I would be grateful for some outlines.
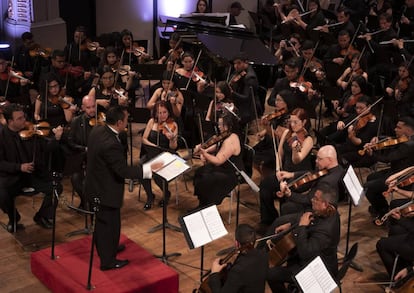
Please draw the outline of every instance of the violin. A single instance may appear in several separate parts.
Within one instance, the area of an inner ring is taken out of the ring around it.
[[[381,226],[389,217],[389,216],[395,212],[400,212],[403,217],[413,217],[414,215],[414,201],[412,200],[400,206],[395,208],[383,215],[380,219],[376,219],[375,222],[376,225]]]
[[[295,135],[294,136],[292,132],[289,133],[290,137],[287,140],[288,143],[291,148],[294,141],[298,141],[298,145],[296,147],[298,152],[300,152],[301,148],[301,146],[303,143],[308,134],[307,130],[303,128],[294,134],[297,134]]]
[[[312,89],[312,83],[304,80],[303,76],[300,76],[297,82],[291,81],[289,84],[291,88],[298,89],[300,92],[305,93],[306,93],[310,90],[308,89]]]
[[[224,140],[228,137],[230,136],[231,132],[227,131],[225,131],[218,135],[214,135],[204,143],[200,145],[200,149],[206,149],[215,144],[220,142]],[[198,153],[197,151],[195,154]]]
[[[287,185],[289,188],[293,188],[296,189],[303,185],[307,183],[312,182],[328,174],[328,170],[324,169],[313,173],[310,172],[306,173],[298,178],[294,180]]]
[[[24,140],[32,138],[34,136],[40,136],[45,137],[49,135],[50,131],[50,125],[47,121],[43,121],[36,124],[34,124],[30,122],[26,122],[25,124],[25,128],[19,132],[19,136]]]
[[[89,125],[93,127],[93,126],[98,125],[105,125],[106,120],[106,116],[105,113],[101,112],[98,112],[96,116],[98,117],[94,117],[89,120]]]
[[[280,109],[282,110],[275,111],[272,113],[266,115],[262,118],[268,121],[270,121],[274,119],[278,118],[287,113],[287,110],[285,109]]]
[[[342,108],[345,112],[347,112],[349,111],[351,107],[355,106],[359,99],[363,94],[361,93],[359,93],[355,95],[352,95],[347,99]]]
[[[366,126],[368,122],[372,121],[373,120],[375,116],[371,113],[369,113],[359,118],[356,123],[354,127],[354,131],[357,132]]]
[[[51,54],[53,50],[50,48],[43,48],[39,46],[37,46],[37,47],[30,50],[29,49],[29,54],[31,57],[35,57],[39,56],[44,58],[47,59]]]
[[[406,136],[402,136],[398,138],[387,138],[383,140],[382,140],[375,144],[371,146],[370,147],[374,150],[379,150],[393,146],[397,145],[401,143],[407,142],[410,139]],[[364,155],[367,150],[367,147],[362,148],[364,149],[358,151],[358,154],[362,156]]]
[[[23,73],[19,71],[15,71],[11,70],[9,72],[10,78],[10,82],[15,83],[20,83],[21,80],[27,81],[29,84],[33,84],[33,82],[23,76]]]
[[[82,66],[73,66],[69,65],[64,68],[59,70],[59,74],[61,75],[65,75],[68,74],[74,77],[79,77],[83,75],[85,71],[84,70]]]
[[[233,84],[238,82],[242,77],[246,76],[247,73],[244,69],[243,71],[236,73],[231,79],[229,83],[229,84]]]
[[[168,118],[167,121],[158,124],[158,131],[163,133],[165,135],[169,134],[174,135],[174,133],[176,129],[176,125],[173,118]]]
[[[400,188],[403,187],[408,186],[414,183],[414,173],[409,173],[407,178],[407,175],[402,177],[402,179],[398,180],[397,181],[395,185],[391,186],[385,191],[382,193],[384,197],[388,197],[393,191],[393,187],[396,186]]]
[[[77,107],[74,103],[73,105],[74,100],[73,98],[68,96],[58,95],[59,96],[49,97],[48,96],[48,100],[54,105],[59,105],[64,109],[68,109],[71,107],[77,108],[75,107]]]
[[[350,45],[346,48],[341,49],[340,54],[343,58],[347,58],[352,59],[352,56],[355,54],[359,54],[360,52],[351,45]]]

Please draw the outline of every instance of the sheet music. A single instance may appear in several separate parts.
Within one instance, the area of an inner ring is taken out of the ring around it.
[[[327,269],[321,258],[318,256],[301,271],[295,276],[295,280],[296,279],[300,287],[304,293],[328,293],[333,291],[337,286],[336,282],[333,279]]]
[[[164,152],[153,159],[146,163],[151,165],[157,162],[162,162],[163,166],[157,170],[154,170],[154,172],[162,177],[168,181],[168,182],[176,177],[185,171],[190,168],[183,159],[176,155],[172,154],[168,152]]]
[[[358,205],[360,200],[363,193],[363,188],[352,166],[353,165],[350,165],[343,179],[343,181],[352,199],[355,206],[357,206]]]
[[[183,217],[183,222],[184,220],[186,230],[187,230],[192,243],[195,248],[202,246],[212,241],[224,236],[228,234],[228,233],[224,225],[216,205],[214,205],[199,211]]]

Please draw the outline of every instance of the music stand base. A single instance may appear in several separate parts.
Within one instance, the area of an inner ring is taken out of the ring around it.
[[[154,255],[155,257],[160,259],[163,263],[168,264],[168,258],[173,257],[177,257],[183,255],[180,253],[169,253],[171,254],[159,255]]]
[[[74,232],[70,232],[65,235],[65,237],[70,237],[78,235],[91,235],[92,233],[92,232],[89,227],[83,229],[72,231]]]
[[[166,221],[165,226],[166,230],[167,228],[177,232],[182,232],[181,228],[178,227],[167,222]],[[159,230],[162,230],[164,224],[160,224],[148,230],[148,233],[153,233]]]

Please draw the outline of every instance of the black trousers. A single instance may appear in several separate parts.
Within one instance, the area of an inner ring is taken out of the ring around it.
[[[120,209],[118,208],[113,208],[104,206],[100,206],[99,210],[96,214],[95,239],[96,248],[101,262],[101,266],[108,266],[112,265],[115,261],[117,252],[117,248],[119,244],[121,224]]]
[[[379,214],[381,216],[388,212],[389,207],[387,201],[381,193],[387,190],[387,186],[384,181],[393,173],[390,169],[385,169],[387,170],[383,170],[371,174],[367,177],[367,181],[364,186],[366,190],[366,196],[372,206]]]

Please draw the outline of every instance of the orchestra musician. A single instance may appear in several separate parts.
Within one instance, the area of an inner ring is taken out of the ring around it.
[[[206,116],[205,121],[211,121],[216,122],[217,118],[221,113],[225,112],[226,106],[235,113],[239,111],[237,110],[233,111],[235,106],[232,98],[232,94],[231,89],[228,83],[224,81],[219,81],[216,85],[215,89],[215,93],[216,101],[212,100],[209,105]]]
[[[390,277],[393,276],[393,271],[398,272],[407,267],[411,267],[414,262],[414,257],[412,253],[412,248],[414,244],[414,219],[412,213],[414,206],[409,205],[407,208],[399,209],[402,205],[412,201],[414,189],[413,180],[410,179],[413,175],[413,168],[412,166],[392,175],[386,179],[386,183],[389,187],[388,191],[392,192],[395,196],[393,200],[390,201],[390,214],[388,218],[389,228],[388,233],[388,237],[383,237],[377,242],[376,249]],[[408,173],[406,186],[399,188],[399,177],[403,177]],[[395,255],[398,255],[398,259],[394,269]],[[403,197],[398,198],[397,194]]]
[[[309,119],[304,109],[300,108],[295,108],[290,114],[288,122],[288,128],[283,130],[278,146],[273,146],[278,148],[275,160],[276,164],[276,173],[270,173],[266,176],[263,176],[260,183],[260,212],[261,220],[258,226],[258,232],[263,232],[279,215],[274,205],[275,193],[279,191],[279,181],[281,172],[291,172],[305,170],[309,170],[312,168],[311,157],[311,152],[313,145],[313,139],[308,133],[310,124]],[[281,201],[281,212],[283,208],[283,204]]]
[[[401,9],[402,14],[399,20],[398,27],[399,25],[399,37],[402,38],[406,39],[410,39],[414,38],[412,33],[414,28],[414,1],[410,0],[404,0],[405,4]]]
[[[382,143],[375,137],[367,144],[364,147],[368,154],[373,156],[374,160],[389,163],[391,167],[369,174],[367,180],[364,186],[366,190],[365,194],[371,205],[368,211],[375,217],[381,218],[389,209],[389,204],[382,194],[387,188],[385,181],[387,177],[394,173],[402,170],[407,167],[414,165],[414,157],[412,153],[414,149],[414,118],[407,116],[399,118],[395,128],[396,137],[394,141],[386,140]],[[383,148],[387,145],[387,141],[390,141],[391,148],[387,149],[382,152],[374,151],[374,150]]]
[[[336,145],[336,148],[342,162],[346,161],[354,167],[365,166],[372,166],[375,162],[371,156],[366,155],[362,156],[358,154],[358,151],[376,135],[378,128],[378,122],[376,116],[372,112],[370,107],[372,104],[371,98],[365,95],[363,95],[357,102],[355,106],[355,115],[350,116],[347,120],[338,122],[337,127],[338,131],[348,132],[345,141]],[[356,118],[356,116],[361,116],[346,128],[344,127]]]
[[[276,193],[278,197],[284,197],[285,201],[281,208],[281,214],[284,215],[304,211],[311,206],[311,200],[315,192],[319,185],[325,183],[329,185],[332,190],[336,192],[336,201],[339,200],[342,183],[341,184],[341,179],[344,173],[344,169],[338,164],[337,153],[333,145],[325,145],[319,149],[316,158],[316,172],[316,176],[310,176],[316,179],[310,182],[311,187],[309,191],[303,194],[289,190],[287,179],[298,178],[307,172],[305,171],[295,171],[297,172],[280,171],[278,177],[280,184],[280,193]]]
[[[207,0],[198,0],[196,6],[196,11],[195,9],[194,13],[211,13],[211,8],[210,10],[209,4]]]
[[[76,165],[74,171],[71,175],[71,182],[74,190],[80,198],[79,208],[83,209],[87,209],[87,199],[84,192],[86,162],[87,146],[89,135],[93,126],[98,125],[104,121],[99,122],[96,118],[96,107],[95,98],[87,95],[82,100],[82,108],[81,106],[82,113],[74,118],[71,123],[68,138],[68,145],[73,154],[71,158],[72,164]]]
[[[289,39],[285,40],[281,40],[278,48],[274,54],[278,63],[278,64],[282,64],[287,60],[293,57],[299,57],[300,55],[301,43],[301,39],[299,34],[293,33],[295,34],[290,35]]]
[[[227,269],[228,263],[220,263],[220,258],[215,259],[211,267],[211,273],[208,277],[208,284],[212,293],[225,292],[243,292],[248,293],[265,292],[265,285],[268,268],[268,259],[267,255],[264,251],[254,248],[256,237],[254,229],[249,224],[241,224],[237,226],[235,234],[235,250],[239,253],[236,253],[236,258],[232,263],[231,267]],[[223,284],[223,275],[226,274],[226,276]]]
[[[213,204],[220,204],[227,194],[237,185],[238,179],[234,168],[228,160],[232,162],[236,165],[238,169],[243,170],[242,152],[241,143],[239,138],[238,121],[231,113],[225,113],[223,116],[218,118],[218,126],[221,136],[212,137],[210,142],[215,144],[209,145],[209,140],[205,144],[197,145],[194,150],[194,153],[200,153],[201,160],[207,164],[196,170],[194,177],[194,194],[198,197],[199,203],[199,207],[204,207]],[[222,140],[215,141],[215,138],[222,138]]]
[[[129,65],[135,72],[137,69],[137,65],[144,63],[150,59],[150,55],[145,52],[145,48],[141,46],[134,40],[132,32],[126,29],[125,29],[120,32],[122,44],[121,51],[119,55],[124,57],[121,61],[120,59],[121,65]]]
[[[95,244],[100,260],[100,268],[102,271],[115,269],[119,269],[129,264],[129,260],[116,259],[117,252],[125,249],[125,246],[119,245],[121,224],[121,219],[120,210],[122,205],[124,192],[125,178],[136,179],[151,178],[152,171],[162,167],[162,163],[155,163],[149,166],[145,165],[128,166],[125,150],[118,136],[127,127],[128,121],[128,112],[121,106],[117,105],[109,109],[106,114],[106,125],[98,125],[93,128],[90,134],[87,147],[87,155],[86,186],[85,193],[92,205],[96,202],[95,197],[99,202],[99,209],[96,215],[96,223],[94,232],[96,241]]]
[[[14,232],[14,214],[18,223],[21,217],[14,205],[14,198],[22,193],[22,188],[30,186],[37,191],[45,194],[42,204],[33,219],[37,224],[44,228],[48,229],[52,228],[53,207],[52,203],[53,191],[51,172],[48,167],[49,159],[49,153],[58,147],[64,129],[60,126],[55,128],[39,129],[32,132],[22,133],[26,126],[25,114],[21,106],[16,104],[10,104],[4,108],[4,114],[7,124],[1,131],[0,136],[0,201],[1,209],[9,216],[9,221],[6,227],[8,232]],[[22,224],[18,224],[17,229],[25,228]],[[61,187],[59,183],[58,192],[61,193]],[[57,200],[55,200],[55,208],[57,205]]]
[[[363,76],[367,82],[368,80],[368,75],[365,68],[366,68],[366,62],[365,58],[362,57],[360,53],[354,53],[351,57],[351,62],[350,67],[347,67],[343,72],[336,82],[337,86],[341,87],[343,91],[345,91],[349,89],[353,79],[357,77],[358,76]]]
[[[341,31],[346,31],[350,36],[354,35],[355,31],[355,26],[350,20],[351,15],[350,10],[342,6],[337,8],[336,13],[337,23],[333,24],[325,24],[321,26],[315,28],[316,31],[323,32],[319,36],[323,44],[328,45],[334,44],[339,37]]]
[[[174,64],[180,66],[181,61],[181,57],[184,52],[182,42],[179,34],[175,32],[170,37],[169,42],[169,46],[170,48],[167,53],[158,60],[158,64],[167,64],[167,71],[172,71],[174,72],[176,68],[173,68]],[[203,0],[199,1],[202,2],[206,2]]]
[[[24,110],[28,112],[30,118],[31,117],[32,105],[29,94],[29,88],[30,80],[25,78],[21,79],[14,77],[11,74],[16,71],[10,66],[8,61],[7,61],[4,56],[0,51],[0,102],[18,103],[25,106]]]
[[[340,238],[340,218],[337,209],[337,195],[330,185],[326,184],[318,184],[311,201],[311,209],[304,212],[280,217],[276,219],[269,230],[269,235],[275,234],[290,230],[292,234],[294,243],[296,248],[296,252],[288,258],[286,266],[275,266],[270,268],[267,281],[273,293],[289,292],[286,287],[286,284],[292,284],[293,277],[305,266],[316,257],[320,256],[331,275],[335,277],[338,271],[337,249]]]
[[[152,110],[153,115],[148,122],[142,137],[142,147],[140,157],[145,156],[145,161],[150,160],[163,151],[173,152],[177,149],[178,131],[178,124],[174,121],[172,113],[171,104],[163,100],[159,100],[154,106]],[[143,179],[142,183],[147,195],[147,200],[144,206],[144,210],[149,210],[152,206],[155,198],[151,188],[151,179]],[[159,188],[165,192],[165,199],[161,199],[159,203],[161,207],[165,204],[168,204],[171,195],[167,184],[163,190],[163,179],[157,176],[154,179]]]
[[[163,87],[156,89],[147,104],[147,109],[152,110],[158,101],[165,101],[169,103],[171,107],[172,111],[171,115],[174,116],[174,119],[181,119],[181,113],[183,106],[184,98],[180,90],[175,86],[171,71],[164,71],[163,73],[161,83]]]
[[[233,75],[230,77],[229,84],[232,90],[232,94],[235,105],[239,111],[240,115],[240,126],[242,130],[249,122],[258,117],[254,115],[256,114],[261,116],[264,110],[264,105],[262,105],[257,94],[259,83],[255,70],[249,63],[249,59],[246,53],[241,52],[232,58],[233,66],[235,71]]]

